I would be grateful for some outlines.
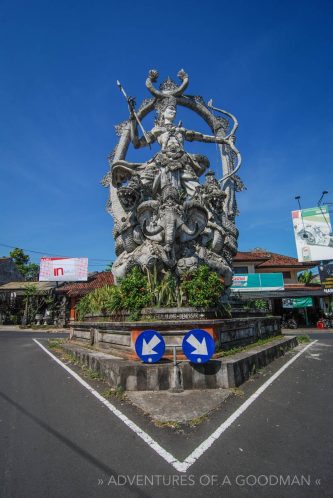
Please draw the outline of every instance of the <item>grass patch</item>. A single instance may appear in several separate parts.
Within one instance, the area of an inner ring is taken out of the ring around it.
[[[163,421],[155,420],[154,423],[157,427],[177,429],[179,429],[181,428],[181,424],[179,422],[175,421]]]
[[[45,325],[37,325],[33,324],[28,327],[32,329],[33,330],[44,330],[57,328],[56,326],[51,324]]]
[[[199,425],[205,420],[207,419],[207,415],[204,415],[200,416],[190,420],[188,423],[190,427],[195,427]]]
[[[101,393],[103,397],[104,397],[108,399],[116,397],[118,399],[123,400],[126,396],[124,388],[122,386],[118,386],[115,388],[111,388]]]
[[[236,396],[242,397],[245,394],[244,391],[237,387],[233,388],[229,388],[229,391]]]
[[[49,339],[48,342],[48,348],[51,349],[59,349],[64,342],[64,339]]]
[[[309,336],[307,335],[300,335],[298,336],[297,337],[297,341],[300,343],[307,343],[311,342],[311,340]]]
[[[72,352],[66,352],[62,349],[60,349],[61,356],[61,360],[64,360],[72,364],[78,365],[78,362],[75,356]]]
[[[86,367],[85,365],[80,365],[84,377],[89,379],[92,380],[96,380],[101,381],[99,380],[104,380],[101,374],[100,373],[96,371]]]
[[[272,336],[262,339],[260,339],[253,343],[245,346],[236,347],[226,350],[220,350],[216,353],[215,357],[218,358],[224,357],[231,356],[238,353],[250,350],[258,346],[261,346],[271,342],[277,341],[283,339],[284,337],[283,335],[279,335],[277,336]]]

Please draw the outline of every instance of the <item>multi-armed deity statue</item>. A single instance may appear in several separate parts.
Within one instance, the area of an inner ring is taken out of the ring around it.
[[[232,282],[232,257],[236,254],[238,232],[235,225],[237,210],[235,192],[244,189],[243,185],[236,173],[241,165],[240,155],[235,145],[235,134],[238,124],[236,119],[232,114],[205,103],[201,97],[184,95],[189,82],[188,75],[182,70],[177,74],[182,83],[178,86],[169,78],[156,89],[154,85],[158,77],[157,71],[151,70],[145,84],[153,97],[144,101],[136,113],[133,100],[128,98],[130,118],[116,127],[120,139],[110,158],[111,169],[103,181],[105,186],[110,186],[110,196],[109,209],[115,220],[114,233],[117,257],[112,269],[115,279],[123,278],[134,265],[143,269],[156,267],[160,271],[171,270],[173,274],[179,275],[202,264],[206,264],[223,277],[227,288]],[[205,155],[187,153],[184,146],[186,141],[195,141],[218,144],[222,167],[222,177],[219,181],[209,167],[209,160]],[[182,123],[175,124],[177,106],[183,106],[197,113],[210,127],[213,135],[207,135],[183,127]],[[161,149],[150,159],[142,163],[127,162],[126,155],[131,142],[135,148],[150,147],[156,141]],[[145,132],[141,122],[150,111],[156,111],[155,125],[150,132]],[[221,115],[216,116],[213,110]]]

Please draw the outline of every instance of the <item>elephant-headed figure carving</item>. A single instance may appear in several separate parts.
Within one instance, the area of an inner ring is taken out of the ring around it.
[[[202,203],[206,208],[209,214],[207,226],[204,231],[201,238],[201,242],[203,246],[209,246],[211,251],[217,254],[221,254],[223,250],[227,233],[223,221],[225,219],[224,210],[224,205],[226,197],[225,193],[221,188],[215,177],[214,172],[210,171],[206,174],[206,180],[204,185],[198,190],[198,195]]]
[[[171,258],[175,260],[175,253],[180,244],[195,239],[204,229],[207,224],[208,218],[207,210],[198,203],[194,201],[187,201],[182,204],[180,192],[172,186],[168,185],[163,189],[160,200],[156,201],[147,201],[138,206],[137,215],[143,233],[146,238],[153,240],[157,240],[164,248]]]
[[[126,214],[126,215],[116,221],[113,234],[116,240],[116,248],[115,246],[116,255],[119,256],[124,251],[130,253],[134,251],[138,245],[142,244],[144,239],[142,235],[141,229],[136,216],[136,208],[142,198],[142,183],[138,175],[133,175],[126,186],[120,187],[117,192],[119,200]]]

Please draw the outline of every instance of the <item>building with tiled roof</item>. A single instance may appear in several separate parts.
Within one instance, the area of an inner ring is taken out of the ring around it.
[[[246,252],[238,252],[234,258],[233,263],[234,273],[238,274],[251,273],[272,273],[279,272],[283,273],[285,284],[289,284],[298,283],[297,274],[302,271],[310,269],[316,266],[316,264],[312,262],[308,263],[301,263],[295,258],[271,252],[261,249],[256,249]]]
[[[98,288],[103,287],[107,285],[113,285],[114,281],[113,274],[109,271],[103,271],[105,272],[94,273],[89,275],[87,282],[78,282],[68,283],[61,287],[60,292],[64,292],[70,297],[81,297],[86,294]]]
[[[59,288],[58,293],[62,294],[67,296],[69,301],[69,317],[71,321],[75,319],[75,309],[76,305],[80,298],[98,288],[103,287],[107,285],[114,285],[114,281],[113,274],[109,271],[102,272],[89,274],[87,282],[76,282],[68,283]]]
[[[298,273],[305,270],[309,270],[317,266],[314,262],[305,263],[299,262],[296,258],[268,251],[264,249],[253,249],[255,250],[244,252],[239,251],[234,258],[233,263],[234,274],[243,274],[283,273],[284,289],[273,291],[254,290],[242,294],[240,299],[258,299],[262,298],[270,300],[271,308],[274,313],[281,315],[285,312],[282,299],[312,297],[314,310],[320,310],[320,299],[327,299],[320,282],[306,284],[298,282]]]

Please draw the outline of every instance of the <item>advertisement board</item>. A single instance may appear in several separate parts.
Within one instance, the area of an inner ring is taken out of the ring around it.
[[[299,308],[312,307],[313,305],[313,301],[312,297],[303,297],[299,298],[286,298],[282,299],[282,304],[283,308]]]
[[[320,265],[319,270],[321,284],[325,293],[329,294],[333,294],[333,263],[329,263],[331,264],[327,264],[322,267]]]
[[[298,258],[298,262],[318,261],[329,260],[333,259],[333,237],[328,206],[320,206],[320,207],[298,210],[292,212],[292,218]]]
[[[86,281],[88,274],[88,258],[45,258],[40,259],[40,266],[39,281]]]
[[[284,282],[282,273],[261,273],[253,274],[237,274],[233,276],[233,283],[230,290],[239,292],[254,291],[284,290]]]

